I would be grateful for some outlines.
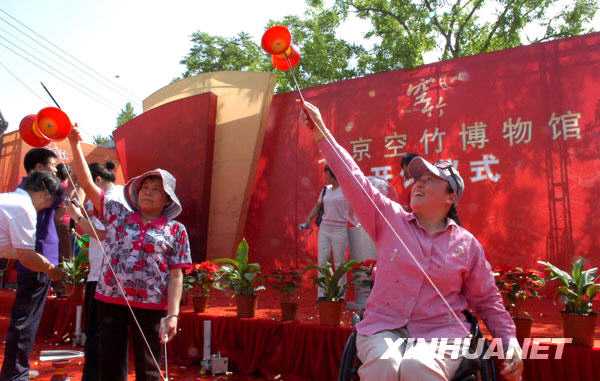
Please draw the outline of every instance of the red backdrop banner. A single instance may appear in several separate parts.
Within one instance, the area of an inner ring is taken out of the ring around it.
[[[114,134],[117,151],[123,165],[124,173],[127,179],[154,168],[163,168],[172,173],[177,180],[176,192],[183,205],[183,212],[177,219],[185,225],[189,233],[192,255],[196,261],[204,258],[206,250],[214,144],[217,97],[211,92],[174,101],[145,112],[117,129]]]
[[[352,153],[364,172],[389,178],[405,201],[404,178],[400,170],[398,154],[405,151],[418,152],[430,160],[452,159],[465,180],[466,190],[458,208],[462,222],[484,245],[488,257],[495,266],[534,266],[537,259],[547,259],[563,265],[579,254],[597,265],[600,246],[600,219],[595,218],[600,205],[600,33],[427,65],[414,70],[393,71],[308,89],[303,95],[319,107],[327,125],[341,144]],[[274,96],[260,162],[256,186],[251,201],[245,234],[251,244],[253,261],[258,261],[268,268],[296,261],[302,264],[316,259],[316,233],[300,233],[297,228],[314,205],[322,183],[322,168],[318,163],[320,156],[307,129],[302,126],[296,92]]]

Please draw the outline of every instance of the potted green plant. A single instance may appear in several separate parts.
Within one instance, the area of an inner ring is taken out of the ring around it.
[[[216,280],[219,267],[214,263],[210,261],[205,261],[200,263],[194,264],[192,268],[188,273],[184,275],[184,289],[191,295],[194,312],[203,312],[205,311],[211,288]]]
[[[350,260],[343,263],[336,268],[332,264],[328,262],[320,266],[308,266],[306,270],[316,270],[316,275],[314,279],[315,284],[324,290],[324,296],[319,298],[318,305],[319,317],[321,324],[339,326],[341,317],[343,302],[343,297],[345,292],[346,286],[340,286],[339,282],[358,262],[354,260]]]
[[[361,311],[365,309],[366,301],[374,285],[374,274],[376,266],[376,259],[367,259],[363,261],[356,263],[352,268],[354,291],[354,301],[346,303],[346,307],[351,310],[357,311]]]
[[[285,321],[295,320],[298,308],[298,290],[300,286],[302,276],[300,271],[296,270],[275,270],[270,274],[266,275],[265,278],[269,287],[279,292],[280,296],[280,303],[282,314],[282,320]]]
[[[64,273],[63,282],[65,289],[66,296],[73,300],[76,303],[82,303],[83,301],[85,285],[89,271],[89,258],[88,254],[89,246],[89,235],[84,235],[82,236],[76,236],[76,245],[78,246],[79,250],[78,254],[70,258],[63,260],[60,265]]]
[[[357,284],[372,290],[374,283],[374,273],[376,266],[376,259],[367,259],[365,260],[354,264],[351,269],[354,276],[360,277],[360,282]]]
[[[514,268],[495,272],[496,280],[496,284],[503,298],[505,306],[511,315],[514,321],[516,329],[516,336],[520,341],[530,336],[533,319],[524,307],[525,301],[531,298],[539,298],[539,291],[544,287],[545,283],[544,279],[538,271],[534,270],[525,270],[519,266]]]
[[[237,309],[237,316],[241,318],[252,318],[255,314],[257,292],[265,289],[264,286],[258,284],[261,270],[259,263],[249,263],[248,255],[249,251],[249,244],[244,238],[237,247],[236,258],[223,258],[215,259],[214,262],[220,266],[214,287],[223,290],[230,290],[235,294]]]
[[[185,306],[189,304],[190,296],[191,291],[192,293],[193,283],[193,279],[190,275],[191,271],[193,271],[193,267],[192,269],[185,271],[184,274],[182,286],[182,295],[180,303],[181,306]]]
[[[593,337],[597,316],[592,307],[592,303],[600,288],[600,284],[596,282],[598,275],[598,268],[592,268],[583,271],[584,263],[584,258],[579,258],[572,263],[571,273],[569,273],[546,261],[539,261],[539,263],[546,267],[550,280],[559,280],[559,285],[557,291],[564,303],[565,307],[562,312],[564,337],[569,338],[573,338],[573,343],[588,346],[593,346]]]

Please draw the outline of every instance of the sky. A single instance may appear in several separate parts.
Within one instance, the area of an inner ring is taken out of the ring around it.
[[[305,7],[304,0],[210,1],[168,1],[108,0],[102,1],[80,0],[0,0],[0,8],[48,40],[87,65],[82,65],[70,58],[78,67],[90,72],[88,66],[100,74],[87,75],[60,59],[64,54],[0,11],[0,111],[9,123],[9,131],[17,129],[22,118],[52,104],[39,82],[43,81],[72,120],[77,122],[88,141],[94,134],[109,135],[115,126],[117,116],[127,101],[131,101],[137,113],[141,113],[143,99],[181,75],[186,68],[179,63],[191,47],[190,34],[199,30],[216,35],[233,36],[242,31],[249,32],[258,43],[268,21],[288,15],[303,15]],[[59,75],[58,79],[10,51],[7,47],[39,65],[53,67],[76,82],[74,86],[92,94],[91,98],[68,86],[69,80]],[[369,26],[360,20],[349,27],[343,27],[344,38],[358,41]],[[35,37],[35,41],[14,29],[11,24]],[[36,40],[52,48],[48,51],[35,42]],[[362,32],[355,24],[363,24]]]
[[[190,35],[199,29],[210,34],[231,37],[242,31],[249,32],[258,43],[268,21],[290,15],[302,16],[305,9],[305,0],[221,0],[217,1],[197,0],[171,0],[167,1],[147,0],[0,0],[0,111],[9,123],[9,131],[15,130],[23,116],[36,113],[42,108],[53,104],[40,85],[40,81],[44,82],[73,122],[77,122],[87,140],[96,135],[110,135],[116,124],[116,117],[127,101],[131,101],[137,113],[141,113],[143,99],[169,83],[186,69],[179,62],[191,48]],[[362,37],[369,28],[368,21],[351,18],[338,31],[339,37],[349,41],[366,43]],[[38,66],[55,68],[59,78],[41,70]],[[13,28],[11,24],[33,36],[33,40]],[[59,57],[66,57],[73,65],[65,62]],[[425,60],[434,60],[432,55]]]

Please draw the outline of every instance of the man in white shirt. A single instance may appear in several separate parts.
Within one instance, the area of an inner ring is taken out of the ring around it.
[[[62,189],[58,185],[58,181],[55,176],[57,172],[58,156],[54,151],[46,148],[32,148],[25,155],[23,159],[23,165],[28,177],[35,172],[46,172],[51,177],[34,184],[29,185],[29,191],[33,193],[40,192],[40,197],[28,195],[37,212],[37,220],[35,226],[35,251],[19,249],[15,251],[18,259],[16,267],[17,271],[17,285],[15,299],[11,312],[10,322],[5,338],[4,357],[0,371],[0,381],[19,381],[28,380],[30,372],[29,359],[44,309],[51,278],[60,278],[61,272],[59,266],[59,242],[56,226],[56,215],[63,207]],[[42,192],[47,192],[54,196],[50,207],[46,207]],[[23,188],[25,182],[33,180],[44,175],[35,175],[30,178],[24,178],[18,188],[25,190],[29,194],[28,190]],[[36,260],[38,265],[27,262],[30,258]],[[43,259],[32,255],[36,253],[42,255]]]
[[[48,273],[52,279],[60,280],[62,272],[47,259],[35,251],[37,212],[50,207],[54,202],[60,191],[60,181],[50,172],[37,171],[31,173],[23,182],[22,187],[13,192],[0,194],[0,257],[19,260],[24,266],[33,271]]]

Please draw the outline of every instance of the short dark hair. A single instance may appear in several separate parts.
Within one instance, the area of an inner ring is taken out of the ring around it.
[[[113,162],[108,161],[104,164],[94,162],[89,165],[89,169],[94,180],[98,177],[102,178],[103,180],[111,182],[115,182],[116,178],[114,172],[115,166]]]
[[[405,167],[409,165],[412,160],[419,155],[415,153],[407,153],[401,160],[401,167]]]
[[[450,218],[455,221],[457,225],[461,226],[461,222],[459,217],[457,207],[456,208],[455,204],[452,204],[447,214],[446,218]]]
[[[55,200],[59,197],[62,191],[61,183],[58,177],[47,171],[33,171],[23,180],[22,187],[25,191],[34,192],[38,192],[47,191]]]
[[[62,181],[64,181],[68,179],[71,172],[71,168],[67,164],[61,163],[60,162],[57,166],[57,177]]]
[[[461,226],[461,222],[459,217],[457,208],[455,204],[452,204],[446,216],[446,218],[450,218],[454,220],[455,221],[457,225]],[[448,182],[447,191],[447,192],[451,194],[455,192],[454,191]]]
[[[47,165],[51,158],[59,159],[57,155],[54,151],[44,148],[33,148],[27,152],[24,158],[24,166],[27,173],[28,173],[34,170],[37,164]]]
[[[337,179],[332,169],[327,165],[325,165],[324,168],[324,172],[325,172],[329,173],[331,177],[335,180],[337,180]]]

